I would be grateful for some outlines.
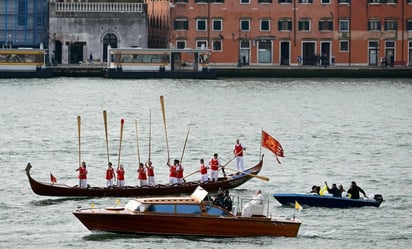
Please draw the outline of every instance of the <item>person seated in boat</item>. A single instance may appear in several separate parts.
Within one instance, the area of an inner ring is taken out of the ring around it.
[[[329,187],[326,181],[325,182],[325,183],[328,193],[333,195],[333,197],[341,197],[341,194],[335,183],[332,184],[332,188],[329,188]]]
[[[113,187],[113,180],[115,176],[114,169],[112,167],[112,163],[110,162],[109,161],[108,166],[106,170],[106,178],[105,176],[106,182],[106,188]]]
[[[204,159],[202,159],[204,158],[200,159],[200,171],[199,169],[200,173],[200,183],[208,182],[208,171],[209,167],[207,167],[204,163]]]
[[[88,174],[86,167],[86,163],[83,161],[79,167],[74,171],[79,171],[78,177],[79,181],[79,185],[77,185],[81,188],[86,188],[88,187],[87,180],[87,172]]]
[[[320,186],[313,185],[312,188],[311,192],[309,192],[316,195],[320,195],[320,190],[321,190]]]
[[[355,181],[352,181],[350,187],[347,192],[351,199],[358,199],[360,198],[360,194],[358,193],[362,193],[366,199],[367,198],[368,198],[364,190],[357,185]]]
[[[251,217],[249,216],[256,215],[262,215],[263,211],[263,204],[264,198],[263,198],[261,190],[257,190],[251,201],[250,201],[246,204],[242,210],[242,216]]]
[[[137,177],[138,181],[137,186],[139,187],[146,186],[147,184],[147,177],[146,170],[143,164],[144,163],[139,163],[139,168],[137,170],[138,175]]]
[[[231,196],[230,198],[229,191],[227,190],[224,191],[223,204],[223,208],[229,211],[232,211],[233,204],[232,203]]]
[[[344,189],[342,184],[339,184],[338,187],[338,189],[341,195],[341,197],[346,197],[347,193],[345,189]]]
[[[172,185],[177,183],[177,173],[176,169],[178,162],[177,158],[176,160],[175,158],[173,166],[172,164],[171,166],[169,159],[167,162],[167,166],[169,167],[169,184]]]
[[[178,184],[182,184],[184,181],[184,169],[180,161],[178,160],[177,159],[176,172],[176,179]]]
[[[219,166],[220,168],[221,166],[221,164],[219,158],[218,160],[218,155],[216,152],[210,160],[209,159],[209,164],[211,171],[211,180],[213,181],[217,181],[218,179]]]
[[[149,160],[148,160],[145,165],[145,166],[147,170],[147,174],[148,184],[149,186],[153,186],[155,185],[155,181],[154,168],[151,161]]]
[[[220,188],[219,187],[218,192],[213,201],[213,205],[220,206],[218,207],[223,207],[224,193],[222,188]]]
[[[120,165],[117,169],[116,171],[117,175],[117,186],[123,188],[125,185],[125,177],[124,179],[125,172],[124,168],[122,164],[120,164]]]

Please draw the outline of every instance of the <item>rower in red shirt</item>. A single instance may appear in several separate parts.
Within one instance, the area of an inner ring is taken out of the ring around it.
[[[149,186],[153,186],[155,185],[155,181],[154,168],[152,165],[152,163],[149,159],[146,163],[147,174],[148,184]]]
[[[211,159],[210,158],[209,164],[211,171],[211,177],[212,181],[217,181],[218,179],[219,166],[220,168],[221,166],[220,162],[218,158],[218,154],[216,152]]]
[[[208,171],[209,167],[207,167],[204,163],[204,159],[200,159],[200,173],[201,175],[200,182],[203,183],[208,181]]]
[[[86,188],[87,186],[87,172],[88,174],[86,167],[86,163],[84,162],[83,161],[80,167],[75,170],[78,171],[79,171],[78,177],[79,179],[79,187],[82,188]]]
[[[119,187],[123,188],[125,185],[125,179],[124,174],[125,176],[125,171],[123,166],[121,163],[120,166],[118,168],[116,172],[117,174],[117,183],[118,187]]]
[[[108,167],[106,171],[106,178],[105,176],[106,182],[106,188],[112,187],[113,185],[113,180],[115,177],[114,169],[112,168],[112,164],[110,161],[108,164]]]
[[[177,165],[179,161],[176,158],[173,165],[170,164],[170,161],[167,162],[167,166],[169,167],[169,184],[172,185],[177,183]]]
[[[242,146],[243,145],[239,142],[239,138],[238,140],[237,138],[236,143],[234,146],[233,152],[236,159],[236,163],[237,169],[239,172],[244,172],[244,166],[243,153],[246,149],[246,148]]]
[[[137,171],[138,173],[138,185],[136,186],[140,187],[148,185],[147,184],[147,177],[146,170],[142,162],[141,164],[140,162],[139,167]]]

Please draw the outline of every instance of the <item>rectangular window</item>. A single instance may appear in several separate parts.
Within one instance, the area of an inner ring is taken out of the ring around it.
[[[248,19],[241,19],[240,22],[240,30],[243,31],[250,31],[250,20]]]
[[[369,19],[368,24],[368,30],[371,31],[380,31],[381,29],[381,23],[379,19]]]
[[[349,20],[345,19],[341,20],[339,20],[339,31],[342,32],[349,32]]]
[[[350,2],[350,0],[339,0],[338,3],[341,4],[349,4]]]
[[[36,17],[36,25],[39,26],[44,26],[44,20],[43,16],[39,15]]]
[[[185,49],[186,47],[186,41],[184,40],[177,40],[176,43],[176,48],[179,49]]]
[[[174,22],[174,29],[177,30],[188,30],[189,24],[187,19],[176,19]]]
[[[385,43],[385,47],[388,48],[395,48],[395,42],[393,41],[386,41]]]
[[[222,51],[222,41],[220,40],[213,40],[212,43],[213,45],[212,50],[215,51]]]
[[[368,3],[373,4],[378,4],[382,3],[382,0],[368,0]]]
[[[291,0],[278,0],[278,3],[282,4],[283,3],[290,3],[293,1]]]
[[[224,0],[210,0],[211,3],[224,3]]]
[[[182,3],[188,3],[188,0],[175,0],[176,5],[177,4]]]
[[[319,31],[333,31],[333,21],[330,19],[323,19],[319,21]]]
[[[207,19],[197,19],[196,22],[196,30],[199,31],[207,31]]]
[[[223,20],[221,19],[213,19],[212,22],[212,26],[213,26],[212,30],[215,31],[222,31],[222,24]]]
[[[240,47],[245,49],[246,48],[250,48],[250,41],[248,40],[241,40]]]
[[[27,25],[27,1],[23,0],[19,0],[18,3],[18,25],[23,26]]]
[[[412,4],[412,0],[407,0],[408,5],[409,4]]]
[[[314,1],[312,0],[300,0],[297,2],[302,3],[311,3]]]
[[[377,41],[369,41],[368,43],[368,47],[371,48],[378,48],[379,46],[379,42]]]
[[[250,4],[250,0],[240,0],[240,3],[243,4]]]
[[[386,1],[387,4],[395,4],[399,1],[396,0],[384,0],[384,3]]]
[[[196,43],[196,48],[199,49],[205,49],[209,46],[207,46],[207,41],[205,40],[197,40]]]
[[[407,20],[407,29],[408,31],[412,31],[412,18],[411,20]]]
[[[390,19],[386,19],[388,20],[385,20],[385,31],[396,31],[397,29],[397,20]]]
[[[330,4],[330,0],[321,0],[321,4]]]
[[[207,3],[210,1],[208,0],[195,0],[195,3]]]
[[[272,3],[272,0],[258,0],[258,3],[268,3],[266,4]]]
[[[281,31],[292,31],[292,21],[289,19],[282,19],[278,21],[278,30]]]
[[[340,40],[339,47],[340,52],[348,52],[349,50],[349,41],[345,40],[341,41]]]
[[[298,26],[298,30],[301,31],[310,31],[310,20],[308,19],[303,19],[299,20]]]
[[[264,19],[260,20],[260,31],[267,32],[271,31],[270,30],[270,20],[268,19]]]

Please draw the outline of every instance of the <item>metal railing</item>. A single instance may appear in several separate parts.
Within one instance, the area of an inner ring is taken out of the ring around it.
[[[109,3],[87,2],[59,2],[55,4],[55,8],[56,12],[84,12],[95,13],[108,12],[112,13],[116,12],[121,13],[132,13],[136,12],[141,13],[143,12],[143,3]]]

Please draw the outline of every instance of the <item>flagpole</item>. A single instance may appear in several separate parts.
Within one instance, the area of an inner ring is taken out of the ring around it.
[[[261,135],[260,150],[260,160],[262,157],[262,148],[263,136],[262,135],[263,131],[263,127],[261,131]]]

